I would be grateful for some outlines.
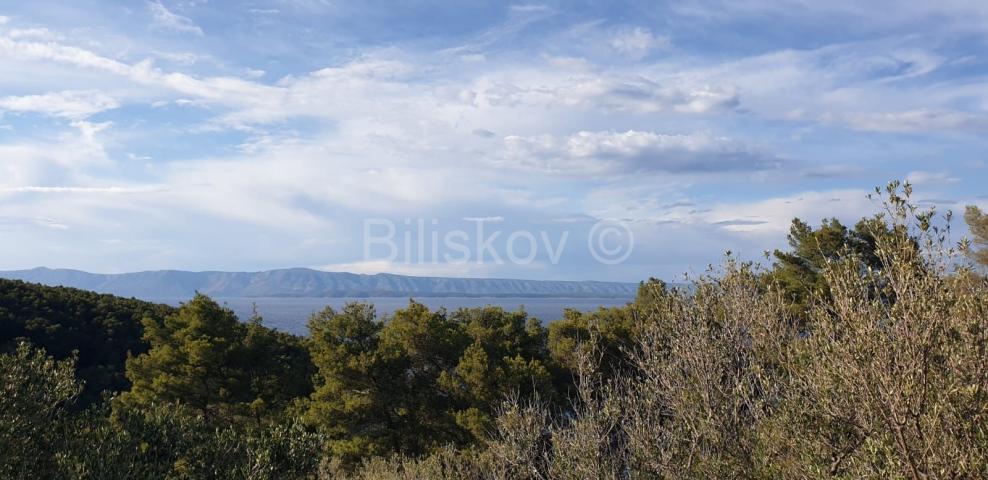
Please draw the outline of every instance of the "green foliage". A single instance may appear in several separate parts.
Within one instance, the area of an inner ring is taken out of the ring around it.
[[[431,311],[421,303],[411,302],[407,308],[398,310],[384,322],[377,321],[372,306],[356,303],[348,304],[340,313],[328,308],[309,319],[310,347],[314,364],[318,369],[316,390],[308,403],[307,420],[330,438],[329,449],[350,466],[362,457],[400,452],[414,455],[427,453],[446,444],[466,445],[483,439],[492,423],[495,407],[509,394],[553,396],[553,388],[547,364],[546,330],[523,312],[509,312],[497,307],[459,310],[451,315],[444,311]]]
[[[62,441],[61,430],[67,414],[66,409],[76,398],[82,387],[74,377],[73,366],[74,358],[57,361],[46,355],[44,351],[32,348],[27,343],[20,343],[13,354],[0,354],[0,433],[0,478],[10,479],[51,478],[57,473],[57,452]]]
[[[454,398],[456,423],[471,434],[475,440],[484,439],[493,425],[494,407],[504,400],[506,395],[518,395],[522,398],[554,398],[555,392],[548,364],[547,331],[537,320],[528,318],[524,311],[508,312],[499,307],[489,306],[475,309],[461,309],[453,314],[453,320],[466,334],[470,343],[462,352],[454,370],[441,373],[439,385]]]
[[[130,382],[126,379],[124,366],[128,353],[139,355],[149,348],[142,338],[141,318],[147,317],[160,320],[175,310],[168,306],[62,287],[50,287],[18,281],[0,279],[0,351],[12,351],[23,339],[43,348],[56,359],[76,358],[76,375],[85,385],[79,404],[87,405],[99,399],[103,391],[122,391],[130,388]]]
[[[259,426],[226,426],[217,428],[200,417],[165,404],[145,409],[116,408],[112,415],[107,401],[84,412],[68,409],[81,390],[81,385],[73,377],[73,359],[58,361],[46,355],[44,351],[21,344],[14,353],[0,355],[0,467],[0,479],[113,479],[130,478],[153,479],[292,479],[314,478],[321,456],[323,439],[291,419]]]
[[[973,244],[973,248],[968,249],[973,260],[983,266],[988,267],[988,214],[983,212],[976,206],[967,206],[965,212],[964,218],[971,232]]]
[[[432,312],[425,305],[412,301],[407,308],[395,311],[381,329],[379,352],[389,371],[399,380],[389,395],[392,417],[396,427],[397,451],[413,454],[422,454],[448,443],[462,443],[469,440],[468,434],[457,425],[454,413],[455,401],[443,390],[440,380],[443,374],[453,371],[468,343],[468,337],[456,322],[451,321],[444,310]]]
[[[669,288],[665,282],[654,277],[640,283],[634,303],[635,310],[641,314],[646,314],[653,309],[661,307],[669,298]]]
[[[395,429],[396,425],[392,407],[388,403],[388,393],[398,380],[387,361],[378,351],[381,324],[376,321],[373,306],[351,302],[339,313],[328,307],[309,319],[309,347],[313,362],[317,369],[316,385],[305,417],[308,423],[318,426],[329,440],[328,448],[334,455],[349,460],[365,455],[380,455],[396,448]]]
[[[828,264],[840,258],[853,257],[859,260],[862,268],[879,268],[879,261],[875,253],[875,236],[887,231],[884,223],[877,219],[862,219],[850,230],[836,219],[825,219],[817,230],[797,218],[792,221],[788,238],[791,251],[785,252],[778,250],[774,252],[775,262],[774,267],[764,278],[765,283],[777,286],[789,305],[790,314],[799,319],[805,319],[805,315],[814,299],[829,296],[828,285],[823,274]]]
[[[600,369],[609,379],[627,368],[630,350],[635,344],[641,331],[642,323],[634,304],[621,307],[601,308],[595,311],[586,313],[580,311],[568,309],[564,312],[564,318],[550,324],[548,332],[548,344],[553,362],[561,368],[561,377],[557,380],[561,388],[570,389],[575,376],[579,374],[581,357],[591,350],[600,356]]]
[[[634,302],[619,307],[601,308],[595,311],[585,312],[567,309],[564,313],[564,318],[549,324],[547,340],[551,363],[556,368],[556,387],[568,395],[574,394],[574,380],[578,380],[584,356],[589,353],[596,355],[596,371],[605,378],[610,379],[627,372],[632,367],[629,363],[639,339],[654,316],[654,311],[667,305],[671,294],[664,281],[652,278],[640,284]]]
[[[249,406],[250,414],[257,423],[266,418],[273,418],[277,420],[281,413],[293,408],[297,400],[307,396],[313,391],[312,380],[315,369],[303,338],[273,330],[263,326],[261,317],[256,314],[246,324],[246,333],[243,344],[242,366],[246,368],[246,377],[253,400]]]
[[[380,321],[371,305],[356,303],[314,314],[305,340],[265,328],[258,316],[242,324],[232,313],[201,294],[164,317],[149,314],[143,323],[144,352],[130,358],[126,371],[134,386],[113,401],[97,402],[85,411],[72,407],[82,387],[73,374],[74,346],[57,325],[71,325],[96,336],[113,336],[85,315],[140,307],[112,297],[95,310],[89,294],[10,283],[4,295],[23,289],[26,300],[4,300],[7,342],[27,332],[62,348],[67,360],[57,360],[24,344],[0,356],[0,478],[300,479],[305,478],[415,479],[754,478],[986,478],[988,470],[988,280],[958,265],[939,216],[910,204],[908,184],[891,183],[881,196],[886,212],[849,229],[830,219],[817,230],[796,219],[790,234],[791,252],[776,252],[774,269],[766,275],[755,265],[728,258],[723,268],[696,279],[689,289],[671,290],[655,279],[643,283],[633,304],[586,313],[571,311],[547,328],[521,311],[509,312],[497,307],[433,311],[415,301]],[[967,218],[976,237],[985,215],[971,209]]]
[[[233,422],[243,417],[252,417],[257,420],[271,408],[286,405],[293,399],[306,394],[310,389],[305,379],[310,371],[305,353],[298,345],[293,344],[293,338],[264,328],[258,318],[246,325],[241,323],[231,310],[222,307],[204,295],[198,294],[191,301],[183,304],[177,312],[160,321],[150,318],[144,320],[144,338],[152,348],[146,353],[127,360],[127,376],[133,383],[132,389],[121,396],[120,401],[125,405],[145,407],[166,403],[193,409],[207,421]]]
[[[92,411],[78,417],[62,465],[66,478],[81,479],[110,479],[131,478],[154,479],[299,479],[312,478],[317,469],[321,453],[322,439],[302,426],[299,422],[289,419],[277,424],[241,428],[233,426],[215,428],[199,416],[187,414],[179,410],[163,406],[144,410],[116,409],[112,415],[105,409]]]

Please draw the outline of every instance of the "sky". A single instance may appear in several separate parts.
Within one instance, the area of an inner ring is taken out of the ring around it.
[[[542,279],[636,281],[653,276],[670,280],[720,262],[726,250],[754,260],[785,244],[789,224],[795,216],[816,224],[828,216],[851,222],[880,208],[866,194],[896,178],[915,185],[914,201],[944,211],[988,203],[988,4],[982,0],[901,1],[781,0],[549,2],[277,0],[273,1],[170,0],[37,2],[0,2],[0,271],[44,266],[110,273],[162,269],[251,271],[291,267],[367,273]]]

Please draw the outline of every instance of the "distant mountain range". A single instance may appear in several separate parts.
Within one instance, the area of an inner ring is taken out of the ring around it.
[[[638,284],[590,281],[546,281],[502,279],[424,277],[383,274],[372,275],[322,271],[300,268],[252,272],[193,272],[168,270],[115,274],[95,274],[77,270],[37,268],[29,270],[0,271],[0,278],[16,279],[53,286],[65,286],[128,297],[151,299],[192,297],[196,291],[215,297],[531,297],[554,298],[627,298],[636,295]]]

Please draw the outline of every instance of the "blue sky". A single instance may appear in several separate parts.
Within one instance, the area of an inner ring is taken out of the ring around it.
[[[250,270],[300,266],[333,270],[460,276],[624,280],[698,272],[730,250],[750,259],[783,245],[789,221],[797,216],[814,223],[830,215],[849,221],[877,211],[865,194],[894,177],[914,182],[917,200],[944,210],[988,204],[988,4],[981,1],[862,1],[746,0],[694,2],[337,2],[329,0],[82,2],[11,2],[0,7],[0,270],[48,266],[114,272],[151,269]],[[479,218],[495,236],[491,255],[464,263],[406,253],[402,240],[411,238],[411,253],[456,229],[473,234]],[[590,255],[587,237],[598,222],[620,223],[634,235],[634,247],[623,263],[603,264]],[[365,247],[367,221],[394,221],[399,253],[395,258]],[[513,232],[529,232],[539,248],[528,262],[503,261]],[[543,237],[564,248],[556,260],[541,246]],[[418,218],[428,227],[419,238]]]

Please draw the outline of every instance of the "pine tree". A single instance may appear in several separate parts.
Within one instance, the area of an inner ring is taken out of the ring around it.
[[[547,400],[554,397],[552,379],[547,366],[546,330],[536,319],[528,317],[523,310],[509,312],[500,307],[488,306],[483,308],[461,309],[451,316],[463,329],[472,343],[463,351],[454,370],[440,375],[439,384],[456,400],[454,415],[459,426],[467,431],[478,441],[484,439],[493,426],[495,409],[508,397],[531,398],[535,395]]]
[[[772,284],[781,289],[790,307],[790,314],[799,319],[803,319],[814,295],[828,295],[828,287],[824,278],[824,270],[828,262],[854,254],[864,267],[880,268],[880,263],[875,252],[875,236],[889,233],[885,224],[875,219],[863,219],[857,223],[853,229],[849,229],[836,219],[824,219],[819,228],[815,229],[805,222],[797,218],[792,221],[788,237],[789,251],[776,250],[773,255],[776,261],[772,269],[763,279],[766,284]]]
[[[364,456],[386,454],[394,449],[392,417],[385,399],[389,385],[396,380],[388,375],[377,353],[381,325],[376,320],[373,306],[361,303],[349,303],[338,313],[329,306],[309,319],[309,348],[313,363],[317,369],[317,381],[305,417],[307,423],[314,425],[328,437],[328,449],[333,455],[349,463]]]
[[[165,318],[162,323],[146,318],[143,323],[145,329],[144,338],[151,346],[147,353],[128,359],[126,367],[127,375],[133,384],[132,389],[120,398],[126,405],[149,406],[158,403],[173,403],[190,407],[199,413],[208,421],[221,417],[228,420],[254,400],[251,395],[248,369],[253,367],[243,363],[246,328],[230,309],[222,307],[205,295],[198,294],[190,301],[182,305],[178,312]]]
[[[974,249],[970,247],[968,251],[974,261],[988,268],[988,214],[984,213],[978,206],[967,206],[965,213],[965,220],[973,237],[972,241]]]

